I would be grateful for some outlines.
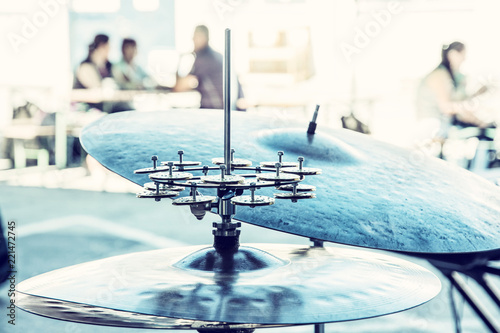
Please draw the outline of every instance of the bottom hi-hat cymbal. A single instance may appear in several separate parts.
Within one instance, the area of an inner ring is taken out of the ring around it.
[[[268,328],[288,325],[270,325],[248,324],[231,324],[220,322],[199,321],[148,315],[117,310],[58,300],[18,293],[16,296],[16,301],[21,303],[31,313],[51,318],[55,318],[66,321],[89,324],[119,327],[151,329],[172,329],[221,330],[249,330],[257,328]]]
[[[231,259],[219,256],[213,248],[193,247],[167,249],[123,255],[68,267],[37,276],[20,283],[16,291],[39,298],[18,301],[16,305],[27,311],[39,313],[40,302],[46,303],[48,299],[64,302],[64,311],[55,311],[42,314],[56,319],[71,320],[68,311],[74,312],[79,322],[101,324],[107,314],[98,309],[104,308],[123,312],[130,317],[130,325],[134,324],[134,316],[141,315],[227,323],[271,325],[308,324],[352,320],[373,317],[401,311],[421,304],[433,298],[440,290],[440,280],[426,269],[404,260],[365,250],[336,247],[323,248],[288,245],[258,244],[259,249],[247,246],[241,247]],[[82,315],[82,311],[96,308],[91,317]]]

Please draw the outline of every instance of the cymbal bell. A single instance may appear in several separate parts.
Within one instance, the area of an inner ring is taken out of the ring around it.
[[[476,175],[438,159],[426,156],[422,152],[403,149],[348,130],[324,128],[319,124],[316,134],[306,135],[307,125],[290,118],[279,123],[284,127],[276,129],[270,116],[247,112],[232,114],[232,144],[239,156],[243,156],[257,165],[262,161],[276,161],[276,150],[283,150],[288,159],[302,155],[306,161],[303,167],[314,166],[322,169],[322,175],[307,177],[305,183],[316,187],[316,199],[295,202],[284,201],[258,210],[245,207],[238,209],[235,216],[237,220],[272,229],[322,240],[358,246],[413,253],[455,254],[484,252],[500,248],[500,188]],[[224,133],[221,122],[211,120],[224,115],[218,110],[170,110],[158,112],[125,112],[108,115],[87,126],[82,132],[81,140],[86,151],[106,167],[129,180],[141,185],[148,181],[146,176],[133,174],[133,170],[139,169],[148,165],[151,154],[163,151],[162,159],[172,159],[179,148],[185,149],[192,156],[204,163],[210,162],[215,151],[224,152],[220,133]],[[273,189],[259,190],[260,195],[274,197]]]
[[[392,313],[416,306],[433,298],[440,290],[440,280],[426,269],[407,261],[370,251],[336,246],[324,248],[294,245],[255,244],[241,247],[231,258],[218,255],[213,248],[201,246],[167,249],[128,254],[90,262],[60,269],[31,278],[18,284],[17,291],[28,296],[20,298],[16,303],[21,309],[58,319],[98,324],[121,322],[129,327],[147,326],[151,316],[164,318],[160,325],[169,325],[172,318],[196,321],[207,321],[221,323],[269,325],[310,324],[360,319]],[[193,324],[180,322],[179,326]]]

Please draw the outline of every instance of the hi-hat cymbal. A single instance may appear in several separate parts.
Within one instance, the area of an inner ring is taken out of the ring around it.
[[[407,261],[371,251],[340,247],[307,247],[296,245],[254,244],[260,248],[244,246],[229,260],[217,255],[214,249],[199,246],[167,249],[122,255],[64,268],[33,277],[18,284],[17,291],[32,297],[18,299],[16,303],[21,309],[59,319],[95,324],[104,324],[106,320],[121,321],[115,314],[102,309],[121,311],[124,317],[130,318],[121,325],[143,324],[145,316],[149,316],[241,324],[278,325],[323,323],[367,318],[401,311],[421,304],[433,298],[440,290],[441,285],[437,277],[426,269]],[[52,301],[56,302],[46,310],[41,309]]]
[[[106,326],[151,329],[166,329],[213,330],[236,330],[262,328],[266,328],[289,325],[270,325],[248,324],[231,324],[220,322],[199,321],[148,315],[138,313],[123,311],[77,303],[58,300],[26,294],[19,292],[16,296],[16,301],[28,312],[42,316],[67,321],[80,323]]]
[[[276,159],[276,150],[283,150],[290,160],[298,156],[305,156],[304,167],[312,166],[321,168],[323,174],[306,178],[305,183],[317,187],[316,199],[296,202],[282,201],[274,205],[259,209],[242,207],[236,211],[235,219],[277,230],[328,241],[373,248],[416,253],[468,253],[489,251],[500,248],[500,188],[467,171],[417,151],[408,151],[355,132],[318,127],[316,135],[306,135],[307,124],[287,119],[277,120],[260,114],[258,118],[251,113],[232,113],[232,145],[239,156],[244,156],[257,165],[262,161]],[[103,117],[84,129],[81,138],[84,148],[107,168],[140,185],[148,180],[146,176],[133,174],[133,170],[148,166],[152,154],[164,159],[174,158],[178,149],[183,149],[198,160],[208,164],[216,151],[223,152],[223,121],[212,121],[224,115],[220,110],[172,110],[161,112],[124,112]],[[273,197],[273,190],[262,188],[258,194]],[[276,130],[276,124],[281,124],[281,128]]]

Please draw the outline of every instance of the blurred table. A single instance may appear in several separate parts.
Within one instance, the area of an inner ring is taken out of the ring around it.
[[[73,89],[70,98],[72,102],[91,103],[97,103],[130,102],[133,109],[141,111],[148,111],[172,108],[199,108],[201,97],[197,91],[179,92],[174,92],[170,90],[120,90],[98,89]]]

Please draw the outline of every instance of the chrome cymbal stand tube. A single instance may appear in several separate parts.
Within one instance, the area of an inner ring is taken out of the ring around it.
[[[230,56],[231,48],[231,33],[230,29],[225,29],[225,43],[224,66],[224,133],[224,162],[226,166],[226,174],[229,175],[231,174],[231,60]]]
[[[160,183],[168,189],[181,188],[190,188],[190,196],[173,200],[172,205],[190,205],[191,211],[199,220],[203,219],[206,210],[211,210],[220,216],[221,221],[212,223],[213,228],[212,233],[214,237],[213,250],[209,251],[209,271],[220,271],[229,274],[233,274],[244,267],[248,266],[244,256],[235,256],[240,247],[239,240],[241,223],[232,221],[236,205],[252,207],[273,205],[276,199],[291,199],[293,203],[306,198],[315,198],[314,194],[304,193],[297,193],[297,185],[304,179],[305,175],[321,174],[321,169],[303,168],[304,157],[299,157],[297,162],[283,162],[284,152],[278,151],[278,162],[261,162],[261,166],[251,167],[252,162],[247,160],[234,158],[235,151],[231,147],[231,60],[230,56],[231,34],[230,29],[225,29],[224,83],[224,157],[211,159],[218,167],[201,166],[201,162],[183,161],[184,151],[178,151],[179,158],[178,162],[173,161],[161,162],[165,166],[160,169],[157,165],[157,156],[153,161],[153,168],[138,169],[135,173],[150,173],[149,177],[155,185],[155,193],[143,192],[137,197],[154,197],[158,202],[161,198],[177,196],[179,192],[171,191],[160,191]],[[282,186],[292,186],[292,196],[281,193],[275,193],[275,198],[255,194],[255,191],[263,187],[274,187],[280,191]],[[228,326],[219,330],[210,330],[210,333],[252,333],[254,328],[236,328]],[[261,261],[262,265],[254,266],[263,268],[270,255],[256,251],[254,260]],[[217,189],[217,196],[206,196],[196,191],[200,189]],[[232,174],[233,170],[246,171],[254,171],[254,174]],[[316,333],[324,333],[324,325],[320,324],[316,326]],[[207,257],[199,258],[195,255],[191,262],[203,262]],[[201,171],[204,176],[194,176],[190,171]],[[210,170],[219,171],[220,175],[208,175]],[[313,246],[322,246],[322,241],[316,240]],[[254,253],[254,250],[246,248],[244,253]],[[245,190],[250,190],[250,195],[243,195]],[[200,329],[200,333],[207,330]],[[282,170],[287,167],[291,170]],[[204,266],[203,270],[208,268]]]
[[[214,247],[219,254],[227,254],[231,255],[237,251],[239,246],[239,240],[240,230],[236,230],[241,226],[241,223],[231,223],[232,217],[235,213],[235,206],[231,203],[231,199],[235,194],[231,191],[224,191],[219,189],[218,193],[219,199],[219,213],[223,223],[213,223],[213,227],[216,228],[213,232],[214,238]],[[225,29],[224,75],[223,89],[224,95],[224,163],[221,167],[221,179],[226,175],[231,175],[231,159],[232,155],[231,144],[231,56],[231,33],[230,29]]]
[[[323,323],[319,324],[314,324],[314,333],[325,333],[325,324]],[[324,242],[321,240],[313,238],[310,238],[310,240],[313,244],[313,247],[324,247]]]

